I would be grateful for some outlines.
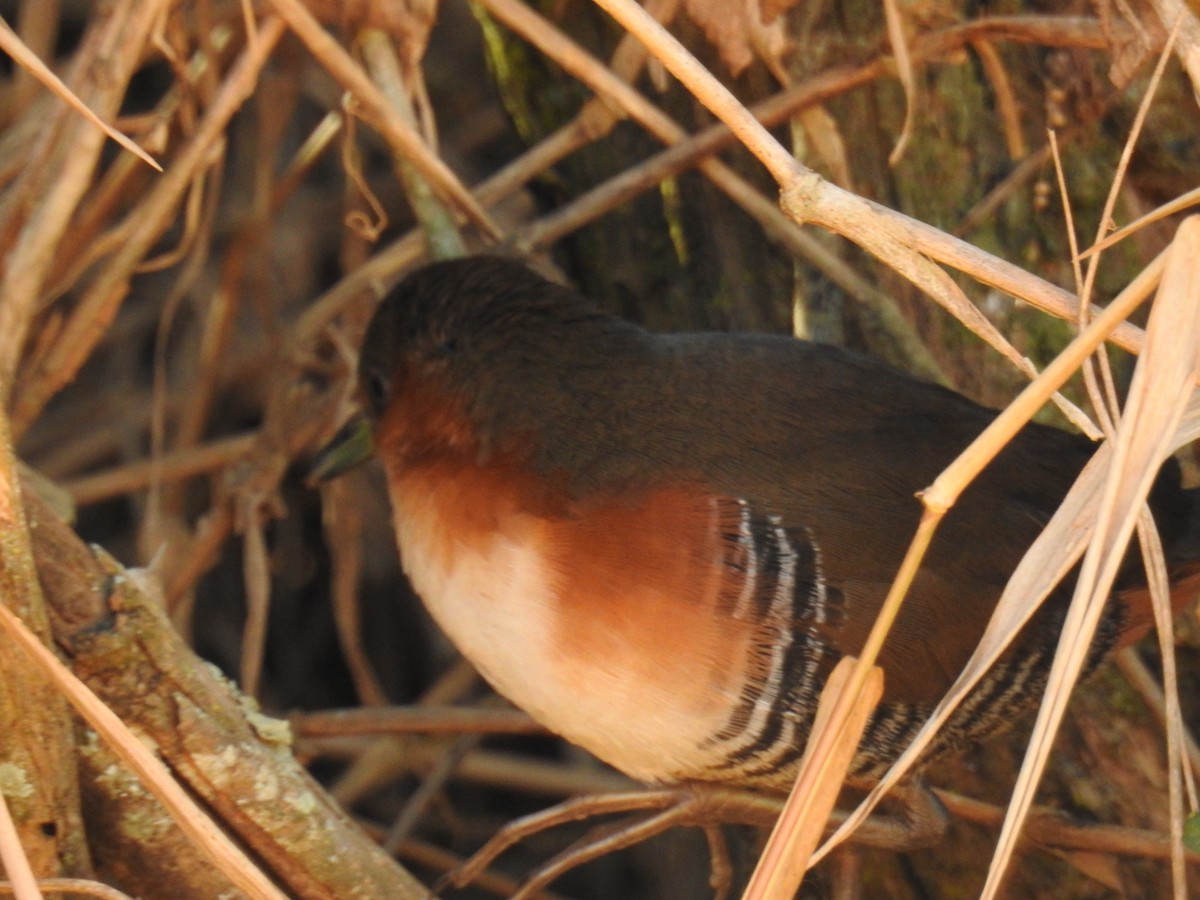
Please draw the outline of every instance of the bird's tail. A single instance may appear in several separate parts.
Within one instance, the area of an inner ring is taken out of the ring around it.
[[[1164,549],[1170,585],[1170,602],[1173,613],[1178,613],[1200,596],[1200,488],[1179,490],[1173,504],[1174,520],[1169,537],[1164,534]],[[1126,645],[1136,642],[1146,635],[1154,625],[1154,613],[1149,589],[1143,574],[1135,583],[1118,591],[1117,598],[1123,609],[1123,613],[1119,645]]]

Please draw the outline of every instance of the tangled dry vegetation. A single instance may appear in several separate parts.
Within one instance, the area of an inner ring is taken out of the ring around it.
[[[378,295],[419,259],[496,246],[534,255],[613,308],[657,328],[789,329],[860,348],[998,406],[1069,340],[1081,289],[1097,304],[1153,291],[1175,239],[1175,343],[1194,369],[1196,290],[1183,282],[1200,243],[1180,222],[1200,172],[1200,20],[1179,0],[1050,4],[1053,14],[1002,3],[985,18],[969,3],[647,1],[645,6],[733,91],[726,97],[697,75],[681,88],[668,45],[647,50],[599,7],[620,12],[619,0],[386,2],[358,0],[6,0],[0,115],[0,597],[96,696],[84,695],[7,615],[0,633],[0,791],[14,825],[0,815],[0,857],[8,880],[74,878],[144,897],[417,897],[507,822],[570,796],[632,787],[497,702],[437,634],[402,581],[377,473],[366,471],[314,490],[303,480],[307,461],[350,409],[355,346]],[[1067,719],[1038,802],[1106,827],[1088,833],[1036,814],[1006,883],[1013,896],[1166,897],[1188,864],[1164,838],[1188,801],[1169,775],[1162,733],[1146,706],[1179,725],[1140,656],[1131,653],[1084,688]],[[712,859],[734,887],[743,885],[761,847],[760,832],[740,826],[675,829],[616,854],[613,845],[654,830],[655,798],[598,834],[587,821],[535,834],[455,897],[503,894],[578,839],[591,862],[553,885],[571,897],[704,897]],[[979,894],[1028,730],[936,772],[956,824],[934,851],[836,856],[822,880],[893,898]],[[1082,242],[1158,211],[1103,255],[1072,265],[1071,228]],[[67,101],[74,100],[145,149],[162,172],[121,148]],[[1178,666],[1186,698],[1200,671],[1185,621]],[[1141,349],[1141,327],[1120,324],[1110,346]],[[1127,383],[1132,356],[1113,350],[1114,382]],[[1075,218],[1064,219],[1056,155]],[[1080,378],[1063,393],[1084,404]],[[748,125],[747,106],[770,131]]]

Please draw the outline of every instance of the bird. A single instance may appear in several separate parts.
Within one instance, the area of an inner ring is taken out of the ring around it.
[[[361,406],[386,478],[400,558],[410,583],[440,628],[496,690],[545,726],[635,779],[652,784],[722,783],[781,792],[794,779],[824,681],[840,659],[861,649],[922,514],[918,494],[993,420],[995,411],[866,356],[784,335],[648,332],[509,258],[485,255],[431,263],[407,275],[379,304],[363,338],[357,370]],[[875,777],[901,753],[968,660],[1009,577],[1096,448],[1086,437],[1032,422],[1024,427],[963,494],[936,534],[880,656],[885,688],[853,759],[852,774]],[[1069,584],[1052,596],[934,740],[932,759],[983,740],[1038,704],[1069,599]],[[1196,499],[1169,462],[1159,474],[1151,499],[1181,603],[1197,580]],[[1090,652],[1089,668],[1144,634],[1153,618],[1140,562],[1129,557]],[[326,478],[363,458],[366,444],[333,456],[343,439],[317,463]]]

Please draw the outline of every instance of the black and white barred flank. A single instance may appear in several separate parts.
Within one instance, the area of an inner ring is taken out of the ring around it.
[[[840,590],[827,582],[822,566],[821,549],[810,529],[785,527],[778,515],[757,513],[745,500],[717,499],[719,520],[726,523],[720,538],[725,579],[717,610],[728,617],[758,622],[744,687],[724,726],[704,742],[705,749],[713,750],[712,776],[777,785],[789,777],[803,754],[826,679],[843,654],[825,639],[846,612]],[[1003,656],[963,702],[933,742],[928,757],[979,741],[1010,726],[1014,718],[1036,705],[1046,684],[1054,643]],[[934,703],[883,702],[870,717],[852,767],[853,775],[879,776],[912,741],[934,709]],[[1089,657],[1089,668],[1096,666],[1115,641],[1118,623],[1110,618],[1103,621]]]
[[[757,514],[744,500],[721,499],[720,521],[734,524],[721,535],[726,588],[717,610],[730,617],[758,623],[749,661],[747,682],[724,727],[710,738],[705,746],[716,751],[715,770],[748,780],[766,778],[793,765],[802,754],[820,687],[840,655],[808,629],[825,624],[835,613],[831,606],[841,598],[829,590],[821,566],[820,549],[810,531],[785,527],[778,516]]]

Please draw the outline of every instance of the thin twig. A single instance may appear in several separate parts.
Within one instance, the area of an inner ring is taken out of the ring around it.
[[[158,172],[163,172],[161,165],[135,142],[105,122],[84,103],[35,53],[30,50],[6,21],[0,16],[0,47],[21,66],[68,105],[117,143]]]

